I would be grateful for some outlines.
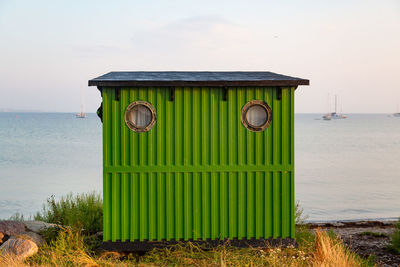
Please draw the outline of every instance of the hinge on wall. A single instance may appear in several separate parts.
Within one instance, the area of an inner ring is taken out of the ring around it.
[[[115,91],[115,100],[118,101],[120,100],[120,88],[116,88]]]
[[[227,101],[228,89],[226,86],[224,87],[223,88],[223,101]]]
[[[277,89],[277,100],[281,100],[282,98],[282,89],[283,88],[279,87]]]
[[[169,101],[174,101],[175,89],[174,87],[170,87],[169,90]]]

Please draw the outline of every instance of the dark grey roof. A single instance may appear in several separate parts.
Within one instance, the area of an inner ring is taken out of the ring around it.
[[[139,71],[135,72],[111,72],[91,80],[89,80],[89,86],[96,86],[100,87],[105,86],[116,87],[123,86],[288,86],[309,85],[309,80],[293,77],[283,75],[270,72],[263,72],[253,71],[249,72],[245,71],[236,71],[234,72],[220,71],[213,72],[209,71],[161,71]]]

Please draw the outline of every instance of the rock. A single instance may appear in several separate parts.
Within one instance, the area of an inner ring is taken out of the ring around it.
[[[42,238],[39,234],[32,232],[24,232],[20,235],[16,236],[18,238],[29,240],[30,240],[36,243],[37,246],[39,247],[44,244],[45,241],[43,237]]]
[[[0,233],[2,233],[9,236],[21,234],[23,232],[25,232],[25,224],[21,222],[13,221],[0,221]]]
[[[43,230],[45,230],[49,228],[58,227],[60,227],[56,224],[48,223],[41,221],[24,221],[24,223],[27,229],[33,232],[38,233]]]
[[[38,252],[38,246],[34,241],[27,239],[19,238],[15,237],[11,237],[4,243],[0,246],[0,254],[3,255],[14,255],[19,259],[24,259],[33,255]]]
[[[45,241],[39,234],[32,232],[23,232],[19,234],[12,236],[0,246],[0,255],[15,255],[18,259],[22,260],[35,254],[38,250],[39,246],[43,245]]]

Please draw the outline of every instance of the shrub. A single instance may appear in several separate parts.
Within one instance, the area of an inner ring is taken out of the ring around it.
[[[396,225],[396,229],[392,236],[391,243],[389,246],[389,249],[396,253],[400,254],[400,217]]]
[[[83,229],[85,234],[93,234],[102,230],[103,208],[101,195],[94,192],[90,193],[74,195],[71,193],[64,197],[62,197],[58,200],[53,196],[47,199],[47,204],[43,206],[42,212],[38,212],[34,217],[35,220],[45,221],[46,222],[59,224],[65,226],[69,226],[78,229]]]
[[[52,266],[97,266],[95,259],[91,257],[90,252],[84,242],[84,236],[80,234],[80,230],[69,228],[64,228],[60,230],[56,238],[48,243],[46,243],[42,246],[37,254],[27,260],[27,264],[28,263],[35,266],[39,265]]]
[[[303,208],[300,207],[300,203],[298,200],[295,204],[295,223],[296,225],[300,225],[304,224],[306,220],[307,220],[309,216],[308,215],[304,215],[304,211]]]

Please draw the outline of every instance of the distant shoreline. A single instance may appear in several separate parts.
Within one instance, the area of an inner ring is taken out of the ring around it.
[[[16,113],[39,113],[44,114],[42,113],[49,114],[75,114],[78,112],[69,111],[71,112],[67,112],[49,111],[39,111],[21,110],[12,110],[14,111],[9,110],[3,111],[5,110],[0,109],[0,113],[11,113],[9,114]],[[84,112],[87,114],[96,114],[96,112]]]
[[[75,114],[79,112],[80,111],[50,111],[32,110],[14,109],[0,108],[0,113],[44,113],[55,114],[53,113],[60,114]],[[344,113],[347,115],[391,115],[394,113],[392,112],[382,112],[378,113]],[[299,112],[295,112],[295,115],[316,115],[321,116],[327,113],[325,112],[309,113]],[[90,112],[84,112],[87,114],[96,114],[96,111],[92,111]]]
[[[399,217],[379,218],[374,218],[354,219],[348,219],[342,220],[344,219],[332,220],[305,220],[305,224],[309,225],[332,224],[337,224],[344,223],[342,224],[357,223],[368,223],[379,222],[391,224],[397,222],[400,216]]]

